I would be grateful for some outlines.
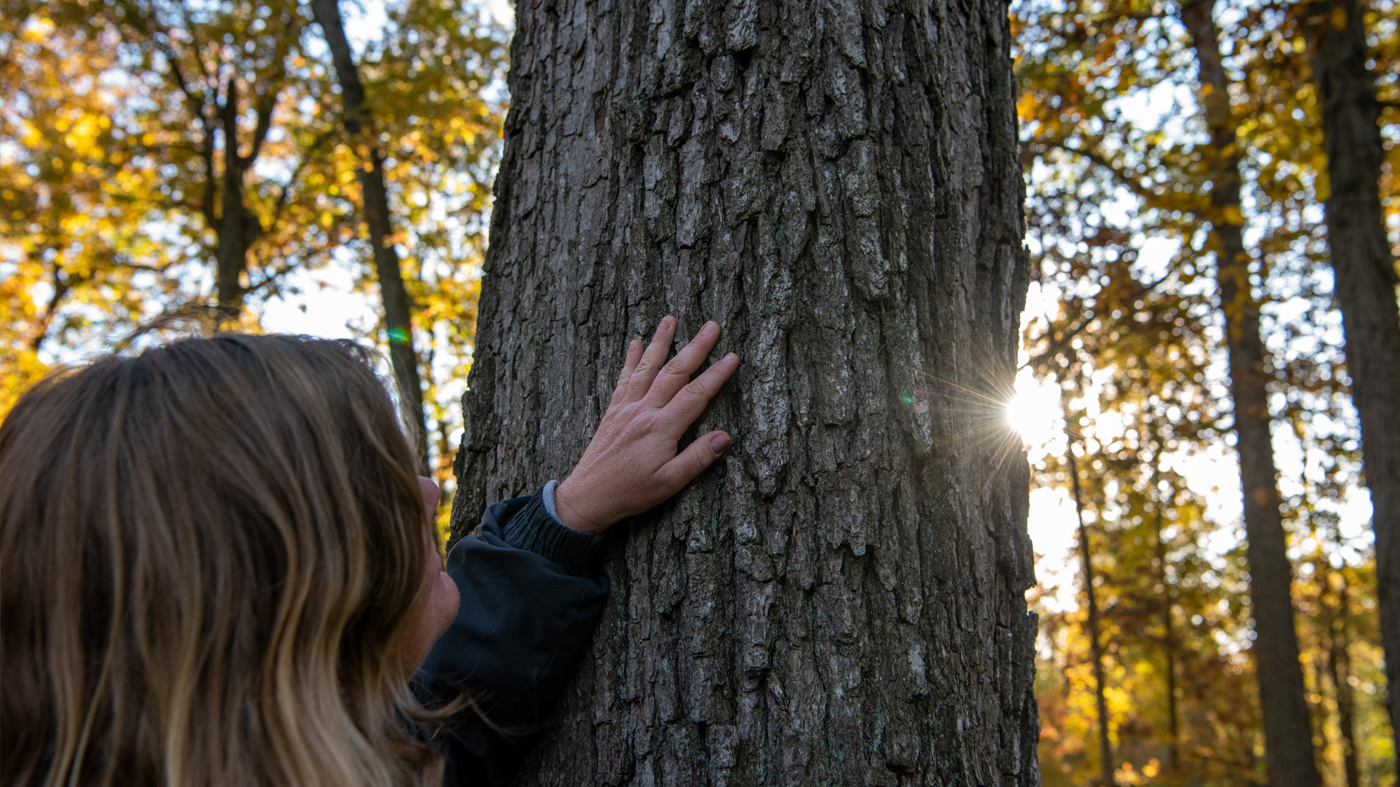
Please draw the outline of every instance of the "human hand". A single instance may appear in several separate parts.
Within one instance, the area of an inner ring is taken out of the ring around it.
[[[554,492],[557,518],[567,527],[580,532],[601,533],[620,520],[640,514],[673,496],[717,459],[731,441],[724,431],[713,431],[701,436],[677,456],[679,439],[738,366],[738,356],[731,352],[693,380],[689,379],[715,345],[720,333],[718,324],[708,321],[694,338],[667,363],[666,359],[676,328],[676,318],[667,315],[644,353],[641,341],[631,341],[624,367],[607,411],[577,466]]]

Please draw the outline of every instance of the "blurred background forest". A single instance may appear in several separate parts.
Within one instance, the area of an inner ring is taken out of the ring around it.
[[[1396,784],[1372,519],[1400,496],[1398,398],[1365,397],[1361,384],[1400,376],[1400,346],[1353,327],[1359,298],[1397,330],[1395,249],[1400,243],[1400,11],[1393,1],[1017,0],[1011,5],[1027,193],[1027,240],[1037,271],[1025,315],[1018,393],[1006,409],[1032,460],[1031,532],[1037,549],[1042,773],[1046,784],[1250,785],[1268,783],[1266,744],[1286,740],[1264,722],[1297,711],[1305,722],[1288,749],[1312,754],[1324,784],[1349,787]],[[0,412],[47,370],[107,352],[130,352],[175,336],[232,329],[314,333],[378,344],[424,437],[423,465],[450,493],[490,200],[505,110],[510,7],[434,0],[219,2],[199,0],[0,0]],[[1334,274],[1357,247],[1367,279],[1343,293]],[[1285,696],[1291,680],[1302,686],[1294,709]]]

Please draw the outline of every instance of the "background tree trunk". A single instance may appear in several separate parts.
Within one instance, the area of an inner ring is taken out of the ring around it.
[[[405,409],[418,431],[417,440],[419,473],[430,475],[427,452],[428,437],[421,380],[412,327],[412,304],[404,284],[398,253],[392,241],[392,219],[383,169],[383,157],[370,115],[364,106],[364,91],[344,29],[337,0],[313,0],[313,13],[324,34],[333,58],[344,101],[344,124],[362,164],[357,170],[362,192],[362,208],[369,235],[379,285],[392,366]]]
[[[1092,559],[1092,549],[1086,524],[1077,461],[1074,454],[1074,438],[1067,433],[1066,457],[1071,479],[1071,486],[1078,528],[1078,536],[1087,609],[1087,625],[1093,669],[1100,755],[1100,787],[1113,787],[1115,766],[1113,758],[1110,734],[1110,719],[1106,699],[1106,683],[1100,621]]]
[[[1027,279],[1007,16],[1004,3],[756,0],[546,0],[519,4],[510,78],[512,101],[493,215],[453,517],[455,536],[473,528],[485,503],[531,491],[572,468],[600,418],[630,338],[648,335],[663,314],[675,313],[683,341],[710,317],[725,328],[716,354],[738,351],[742,367],[696,426],[730,430],[736,445],[671,503],[616,529],[606,563],[613,582],[610,606],[521,784],[1039,784],[1033,654],[1037,626],[1022,596],[1033,580],[1026,517],[1028,473],[1018,442],[1003,424]]]
[[[1310,712],[1306,702],[1291,593],[1292,567],[1288,557],[1271,435],[1271,415],[1268,405],[1267,353],[1260,332],[1260,304],[1250,284],[1250,258],[1244,245],[1237,127],[1230,105],[1230,84],[1221,58],[1219,32],[1213,17],[1214,0],[1196,0],[1181,7],[1181,19],[1191,38],[1199,69],[1199,90],[1211,143],[1206,162],[1210,191],[1211,250],[1216,255],[1216,278],[1228,350],[1230,390],[1241,475],[1252,610],[1256,638],[1251,648],[1259,687],[1269,779],[1275,787],[1317,787],[1321,782],[1314,758]]]
[[[1322,22],[1319,51],[1312,64],[1320,89],[1330,191],[1324,203],[1329,249],[1335,274],[1334,292],[1342,314],[1346,340],[1347,369],[1352,379],[1352,394],[1360,417],[1365,481],[1372,499],[1382,643],[1385,653],[1390,715],[1396,750],[1400,752],[1400,405],[1400,315],[1397,311],[1395,265],[1385,227],[1379,191],[1379,180],[1384,159],[1374,79],[1368,69],[1364,9],[1357,0],[1333,0],[1316,5]]]
[[[1163,647],[1165,655],[1165,675],[1168,724],[1168,749],[1164,772],[1174,776],[1180,767],[1180,726],[1177,681],[1177,657],[1178,641],[1174,623],[1176,590],[1167,571],[1168,555],[1164,538],[1163,509],[1175,507],[1175,489],[1164,498],[1154,502],[1154,528],[1158,575],[1161,586],[1161,597],[1163,628]],[[1160,496],[1161,490],[1156,480],[1159,455],[1153,457],[1153,488]]]
[[[1351,670],[1348,650],[1350,634],[1348,623],[1350,604],[1346,573],[1338,572],[1339,585],[1336,591],[1336,608],[1331,610],[1326,647],[1325,669],[1334,687],[1342,754],[1347,787],[1360,787],[1361,781],[1358,754],[1356,743],[1355,702],[1353,688],[1350,683]],[[1330,573],[1324,568],[1323,579],[1325,588],[1331,589],[1332,583]]]
[[[248,268],[248,254],[261,226],[244,201],[245,175],[252,160],[239,154],[239,136],[237,122],[240,112],[236,80],[228,80],[223,103],[217,107],[219,123],[224,133],[222,184],[220,211],[215,227],[217,236],[215,289],[220,321],[237,321],[242,313],[247,290],[243,280]],[[211,134],[205,144],[213,144]]]

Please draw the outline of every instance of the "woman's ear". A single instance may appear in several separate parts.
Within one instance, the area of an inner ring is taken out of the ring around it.
[[[437,506],[441,498],[441,489],[436,483],[425,477],[419,476],[418,481],[423,498],[426,515],[430,521],[434,518]]]

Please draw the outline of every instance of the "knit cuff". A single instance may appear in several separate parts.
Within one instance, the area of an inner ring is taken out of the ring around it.
[[[539,554],[575,576],[588,576],[596,570],[599,553],[604,542],[604,537],[569,530],[553,514],[553,488],[548,486],[530,498],[529,502],[503,525],[503,538],[512,546]]]

